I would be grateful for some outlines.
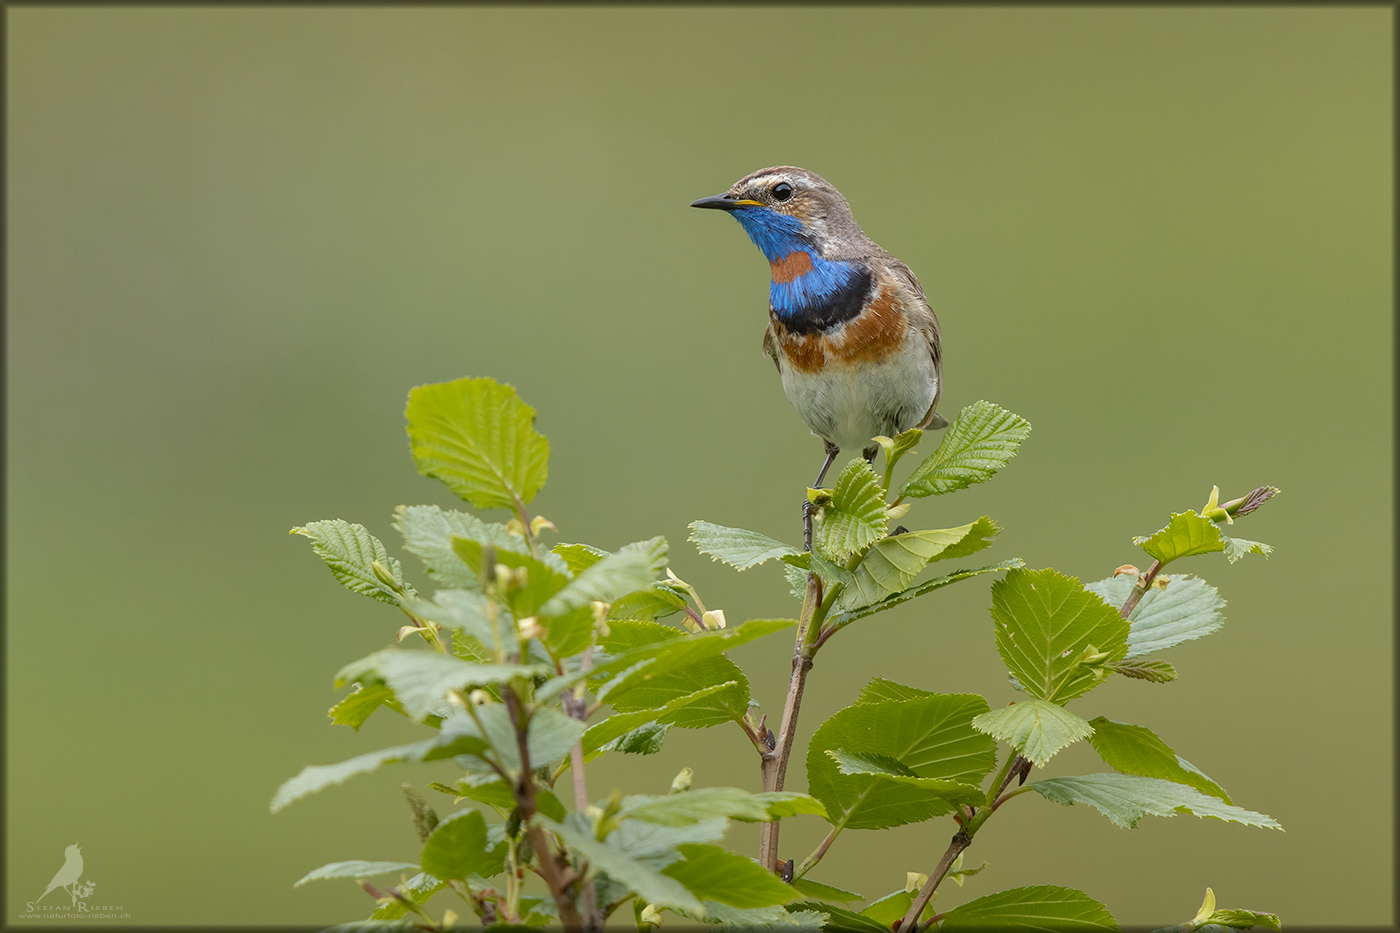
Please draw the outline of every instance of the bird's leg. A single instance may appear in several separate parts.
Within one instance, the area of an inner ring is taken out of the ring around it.
[[[804,537],[804,547],[806,551],[810,552],[812,548],[812,516],[814,507],[810,499],[804,498],[803,509]],[[826,457],[814,484],[814,488],[820,488],[828,471],[839,451],[838,447],[828,441],[824,441]]]

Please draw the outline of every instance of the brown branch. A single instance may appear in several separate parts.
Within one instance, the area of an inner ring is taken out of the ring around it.
[[[1155,578],[1164,566],[1160,560],[1154,560],[1146,573],[1141,576],[1126,600],[1120,611],[1120,616],[1126,620],[1134,609],[1142,597],[1151,586]]]
[[[897,929],[896,933],[912,933],[917,927],[919,918],[954,861],[972,842],[972,837],[959,830],[954,836],[933,874],[917,896]]]

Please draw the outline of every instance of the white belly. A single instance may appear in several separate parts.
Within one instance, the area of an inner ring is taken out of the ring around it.
[[[892,436],[918,424],[927,413],[937,393],[936,374],[932,358],[924,340],[907,340],[899,352],[884,363],[853,365],[828,365],[819,373],[806,373],[790,365],[780,366],[785,393],[801,418],[814,434],[853,454],[873,445],[872,438],[878,435]]]

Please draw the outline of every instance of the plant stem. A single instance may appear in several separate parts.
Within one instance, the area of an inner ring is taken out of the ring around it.
[[[587,808],[588,802],[583,751],[580,739],[571,746],[570,754],[575,810],[581,813]],[[591,927],[601,927],[603,918],[598,915],[595,882],[583,879],[580,883],[580,909]],[[581,682],[576,692],[566,692],[561,701],[567,715],[579,721],[585,721],[587,717],[587,704],[582,694],[586,680]],[[586,671],[590,669],[594,647],[591,643],[581,655],[581,670]]]
[[[566,930],[581,931],[585,929],[570,888],[573,872],[552,853],[543,829],[535,823],[533,818],[537,812],[536,791],[529,755],[528,742],[528,721],[523,719],[523,711],[518,697],[512,688],[502,689],[502,695],[515,731],[521,770],[518,781],[514,782],[513,790],[522,825],[527,826],[527,832],[539,866],[540,872],[548,887],[558,910],[560,921]]]
[[[812,653],[807,645],[809,630],[820,622],[815,618],[821,605],[821,584],[816,575],[809,573],[802,614],[796,636],[789,686],[774,750],[761,753],[761,774],[763,791],[782,791],[789,756],[795,735],[795,728],[807,675],[812,666]],[[778,859],[777,850],[780,823],[776,820],[761,824],[759,863],[770,871],[776,872]]]
[[[1155,578],[1164,566],[1160,560],[1154,560],[1145,574],[1142,575],[1125,602],[1120,611],[1120,616],[1126,620],[1134,609],[1142,597],[1151,586]]]
[[[807,857],[795,873],[795,877],[801,878],[822,859],[835,839],[844,827],[844,822],[832,829],[815,851]]]
[[[954,836],[933,874],[915,899],[898,928],[896,933],[911,933],[917,928],[919,918],[955,859],[972,844],[972,836],[959,830]]]

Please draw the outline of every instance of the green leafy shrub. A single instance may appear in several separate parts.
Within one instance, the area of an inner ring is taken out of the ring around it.
[[[1231,562],[1270,547],[1222,533],[1277,492],[1269,486],[1222,505],[1215,490],[1201,512],[1174,513],[1163,530],[1134,541],[1154,560],[1145,572],[1126,564],[1112,577],[1086,585],[1052,569],[1031,570],[1017,559],[944,570],[990,546],[999,529],[986,515],[945,530],[892,528],[916,500],[985,482],[1008,463],[1030,431],[1028,422],[986,401],[965,407],[930,454],[895,488],[895,468],[922,438],[919,430],[879,440],[886,454],[882,476],[860,457],[848,462],[831,488],[807,491],[816,515],[810,552],[752,531],[696,521],[690,538],[700,552],[740,570],[782,560],[801,609],[796,619],[751,619],[732,626],[667,568],[668,542],[653,537],[610,552],[583,544],[543,545],[550,523],[525,509],[547,479],[549,444],[533,427],[534,412],[510,387],[485,378],[418,387],[408,396],[408,432],[416,466],[479,510],[507,509],[505,523],[431,506],[399,507],[394,523],[435,591],[425,596],[406,580],[401,564],[362,526],[335,519],[298,527],[343,586],[402,611],[398,640],[419,639],[423,649],[387,648],[343,667],[334,681],[352,691],[330,710],[331,721],[357,729],[382,706],[425,726],[422,740],[305,770],[278,789],[271,809],[388,763],[452,759],[462,770],[454,784],[430,783],[455,809],[445,817],[406,785],[422,849],[420,862],[338,862],[312,871],[300,881],[353,877],[377,900],[369,918],[346,929],[445,928],[466,916],[495,929],[551,925],[594,931],[628,903],[639,929],[658,927],[668,913],[696,922],[744,927],[793,925],[849,930],[1117,929],[1108,908],[1076,889],[1038,885],[995,892],[936,914],[929,904],[940,883],[981,873],[963,865],[963,852],[1007,802],[1031,792],[1062,805],[1085,804],[1126,828],[1145,816],[1184,813],[1278,830],[1271,817],[1236,806],[1226,791],[1144,726],[1081,716],[1065,708],[1114,675],[1165,684],[1177,673],[1155,654],[1218,629],[1223,601],[1203,579],[1163,571],[1185,557],[1222,551]],[[820,650],[842,629],[887,609],[983,574],[990,576],[995,645],[1022,700],[996,710],[975,694],[943,694],[878,678],[810,735],[805,758],[810,795],[783,790],[806,681]],[[670,728],[708,727],[736,723],[755,749],[762,789],[693,786],[686,768],[666,795],[587,795],[586,765],[602,754],[658,752]],[[939,817],[955,821],[953,838],[936,865],[858,912],[847,905],[866,898],[808,877],[846,828],[881,829]],[[738,645],[791,629],[795,642],[787,697],[772,729],[750,700],[749,678],[725,653]],[[776,859],[781,819],[824,819],[831,831],[801,865]],[[1066,746],[1086,738],[1111,771],[1026,780]],[[1195,919],[1172,928],[1279,926],[1269,913],[1217,909],[1210,891]],[[762,824],[756,860],[717,845],[732,820]],[[366,879],[397,874],[398,882],[382,889]],[[448,891],[450,907],[428,904]]]

